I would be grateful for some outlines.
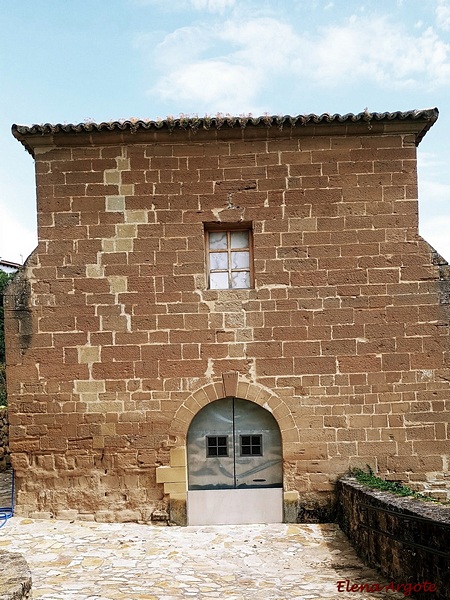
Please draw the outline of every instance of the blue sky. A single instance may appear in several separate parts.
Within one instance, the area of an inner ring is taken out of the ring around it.
[[[440,117],[419,146],[419,181],[420,233],[450,261],[450,135],[450,0],[1,0],[0,17],[0,258],[16,261],[24,260],[36,245],[34,162],[10,133],[11,124],[72,123],[137,117],[154,119],[182,114],[249,114],[359,113],[367,107],[371,112],[377,112],[439,107]]]

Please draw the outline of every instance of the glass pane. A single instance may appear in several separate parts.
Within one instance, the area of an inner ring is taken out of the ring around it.
[[[210,273],[210,289],[229,289],[228,280],[228,273]]]
[[[249,268],[249,252],[233,252],[231,253],[232,257],[232,269],[242,269]]]
[[[233,272],[232,275],[232,288],[250,288],[250,273],[248,272]]]
[[[211,436],[207,438],[207,456],[210,457],[224,456],[228,456],[228,449],[227,436]]]
[[[231,248],[247,248],[249,245],[249,231],[236,231],[231,233]]]
[[[262,435],[253,435],[251,436],[241,436],[241,456],[262,456]]]
[[[261,443],[262,441],[261,436],[257,435],[259,436],[252,436],[252,446],[251,451],[252,455],[260,455],[262,454],[261,449]]]
[[[226,232],[209,232],[209,249],[213,250],[227,249],[227,236]]]
[[[210,253],[210,270],[228,270],[228,254],[225,252],[221,253]]]

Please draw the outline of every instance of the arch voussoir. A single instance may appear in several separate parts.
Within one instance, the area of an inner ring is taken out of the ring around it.
[[[287,436],[290,441],[298,440],[298,429],[288,406],[280,397],[261,385],[241,380],[235,385],[236,397],[256,403],[271,413],[279,424],[282,438]],[[197,389],[190,394],[177,410],[171,424],[171,433],[185,438],[193,417],[208,404],[224,397],[224,386],[222,381],[218,380],[207,384]]]

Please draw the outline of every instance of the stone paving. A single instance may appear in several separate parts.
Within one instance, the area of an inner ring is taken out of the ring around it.
[[[350,580],[350,585],[368,583],[387,584],[379,574],[361,564],[345,537],[335,524],[290,525],[286,524],[232,526],[176,527],[142,525],[133,523],[113,524],[76,521],[34,520],[13,516],[0,531],[0,549],[23,553],[32,571],[34,600],[175,600],[191,598],[201,599],[254,600],[333,600],[337,598],[362,600],[403,598],[403,594],[388,592],[338,592],[337,581]]]
[[[144,525],[133,523],[115,524],[78,521],[38,520],[13,517],[0,530],[0,550],[23,553],[32,571],[34,600],[176,600],[194,598],[201,600],[217,599],[238,600],[345,600],[396,600],[404,597],[402,593],[384,592],[340,592],[336,583],[348,580],[349,586],[359,584],[389,584],[376,571],[364,567],[344,535],[335,524],[287,524],[192,527],[175,527]],[[11,472],[0,473],[0,507],[9,507],[11,502]]]

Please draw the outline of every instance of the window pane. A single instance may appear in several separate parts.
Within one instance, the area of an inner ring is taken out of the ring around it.
[[[241,435],[241,456],[262,456],[262,435]]]
[[[231,253],[232,257],[232,269],[242,269],[249,268],[249,252],[233,252]]]
[[[250,288],[250,273],[248,272],[233,272],[232,275],[232,288]]]
[[[229,289],[228,280],[228,273],[220,273],[210,273],[210,289]]]
[[[226,232],[209,232],[209,248],[212,250],[219,250],[227,248],[227,236]]]
[[[210,457],[224,456],[228,456],[228,445],[227,436],[208,436],[207,439],[207,456]]]
[[[249,245],[249,235],[248,231],[236,231],[231,233],[231,248],[247,248]]]
[[[228,270],[228,254],[224,252],[222,253],[210,253],[210,270]]]
[[[262,435],[252,435],[250,436],[241,436],[240,442],[241,452],[241,456],[262,456]]]
[[[252,447],[251,451],[252,455],[260,455],[262,454],[261,449],[262,438],[258,435],[259,436],[251,436]]]

